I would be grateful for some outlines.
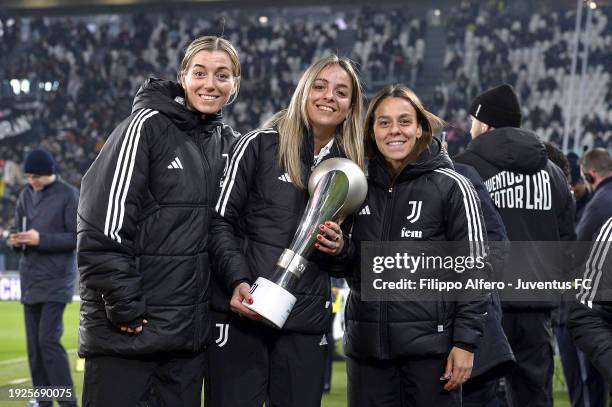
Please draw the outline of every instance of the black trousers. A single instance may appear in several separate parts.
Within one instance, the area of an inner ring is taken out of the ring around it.
[[[447,358],[406,359],[378,361],[367,361],[347,358],[348,386],[348,407],[461,407],[461,388],[449,392],[443,389],[445,382],[439,380],[443,374]]]
[[[208,348],[205,380],[205,399],[206,407],[261,407],[265,401],[267,407],[319,407],[321,402],[327,343],[322,334],[316,335],[284,332],[269,328],[263,324],[233,315],[213,312],[214,325],[213,335],[215,342]]]
[[[500,403],[497,394],[499,379],[493,379],[493,380],[475,385],[471,385],[469,379],[463,386],[462,393],[463,391],[462,399],[463,407],[500,407]]]
[[[27,342],[28,359],[33,386],[59,386],[73,388],[68,358],[67,354],[60,342],[63,331],[63,314],[66,304],[53,302],[33,304],[24,304],[24,311]],[[76,406],[76,401],[59,401],[60,406]],[[52,401],[39,401],[39,407],[48,407],[52,406]]]
[[[554,367],[551,316],[550,312],[519,312],[505,311],[503,316],[502,323],[516,359],[516,366],[514,370],[506,379],[506,397],[510,407],[553,407],[552,380]]]
[[[93,356],[86,359],[85,366],[82,403],[84,407],[201,407],[201,393],[203,377],[204,352],[192,353],[185,353],[171,353],[146,357]]]
[[[572,406],[603,407],[607,407],[608,390],[607,385],[601,374],[597,370],[582,351],[576,348],[573,342],[567,326],[564,324],[555,327],[554,330],[558,345],[565,378],[567,384],[570,401]]]

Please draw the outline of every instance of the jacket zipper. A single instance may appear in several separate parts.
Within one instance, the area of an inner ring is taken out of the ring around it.
[[[394,196],[393,189],[393,184],[390,184],[388,191],[387,200],[385,204],[385,208],[383,214],[383,228],[381,237],[381,241],[389,241],[390,233],[391,219],[393,211]],[[388,306],[386,301],[382,301],[380,304],[380,333],[381,355],[384,359],[388,351],[387,347],[388,331],[387,317],[388,311]]]
[[[205,177],[212,172],[206,169],[211,167],[207,159],[204,148],[204,136],[201,134],[197,134],[194,138],[202,159],[201,161],[204,175]],[[194,334],[195,334],[194,346],[194,350],[199,350],[199,343],[201,328],[199,319],[197,317],[203,310],[199,309],[199,304],[196,299],[195,307],[196,305],[196,314]],[[196,271],[197,291],[198,295],[201,291],[204,277],[199,275],[202,265],[198,254],[196,261]],[[210,206],[211,194],[209,186],[205,183],[206,204]],[[217,131],[218,127],[213,130]],[[214,135],[210,136],[214,138]]]

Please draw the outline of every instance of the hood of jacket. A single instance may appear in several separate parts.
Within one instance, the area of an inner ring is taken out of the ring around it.
[[[544,168],[548,160],[545,146],[533,132],[519,128],[505,127],[481,134],[470,143],[467,150],[475,154],[495,167],[512,172],[526,174],[532,174],[536,173]]]
[[[428,147],[420,154],[415,162],[407,164],[395,180],[395,184],[415,179],[426,173],[431,172],[439,168],[453,168],[452,162],[446,151],[442,147],[440,141],[434,137]],[[391,185],[393,181],[386,165],[385,159],[378,151],[370,161],[368,170],[369,175],[373,182],[384,187]]]
[[[132,113],[143,108],[147,108],[156,110],[168,117],[179,129],[185,131],[192,130],[199,126],[214,127],[222,124],[222,114],[219,112],[215,114],[203,114],[199,112],[189,110],[185,105],[185,93],[181,85],[177,82],[164,80],[156,78],[148,78],[137,92],[133,102]]]

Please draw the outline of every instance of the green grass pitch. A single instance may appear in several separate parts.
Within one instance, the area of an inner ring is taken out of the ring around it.
[[[30,385],[27,359],[24,322],[22,305],[17,302],[0,302],[0,388],[10,386],[11,382],[27,380],[19,385],[26,386]],[[62,342],[69,353],[73,379],[75,382],[79,400],[82,389],[83,373],[75,370],[77,359],[76,353],[79,312],[79,303],[72,303],[67,306],[64,316],[64,334],[62,338]],[[347,382],[344,362],[335,362],[333,368],[332,392],[323,397],[322,407],[346,407],[346,386]],[[555,407],[570,407],[565,385],[557,357],[554,382]],[[0,407],[25,406],[25,401],[0,401]]]

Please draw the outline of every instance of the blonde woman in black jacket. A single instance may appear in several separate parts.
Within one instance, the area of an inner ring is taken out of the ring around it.
[[[222,120],[220,110],[236,96],[240,79],[240,64],[235,48],[227,41],[217,37],[203,37],[193,41],[187,49],[179,70],[179,82],[151,79],[142,86],[135,97],[132,114],[117,126],[83,179],[78,212],[78,255],[81,295],[81,312],[78,353],[86,358],[83,397],[83,406],[143,406],[147,405],[200,407],[204,362],[203,352],[211,337],[209,306],[210,257],[208,253],[210,209],[227,156],[237,136]]]
[[[261,407],[264,402],[271,407],[319,407],[321,401],[327,344],[324,336],[331,317],[330,277],[326,270],[327,259],[315,256],[293,292],[297,301],[282,330],[276,330],[249,319],[257,316],[242,304],[243,300],[251,301],[249,286],[260,276],[269,278],[281,253],[291,242],[309,198],[306,186],[311,171],[326,158],[343,156],[363,165],[363,148],[361,134],[362,95],[358,77],[349,60],[332,55],[314,62],[301,77],[287,109],[277,114],[266,127],[245,135],[234,147],[215,209],[212,225],[214,235],[211,243],[218,267],[215,273],[220,295],[213,299],[217,343],[209,351],[208,377],[212,378],[204,396],[208,407]],[[339,230],[328,230],[321,224],[320,246],[329,253],[339,252],[343,241],[330,241],[322,236],[336,237]]]

